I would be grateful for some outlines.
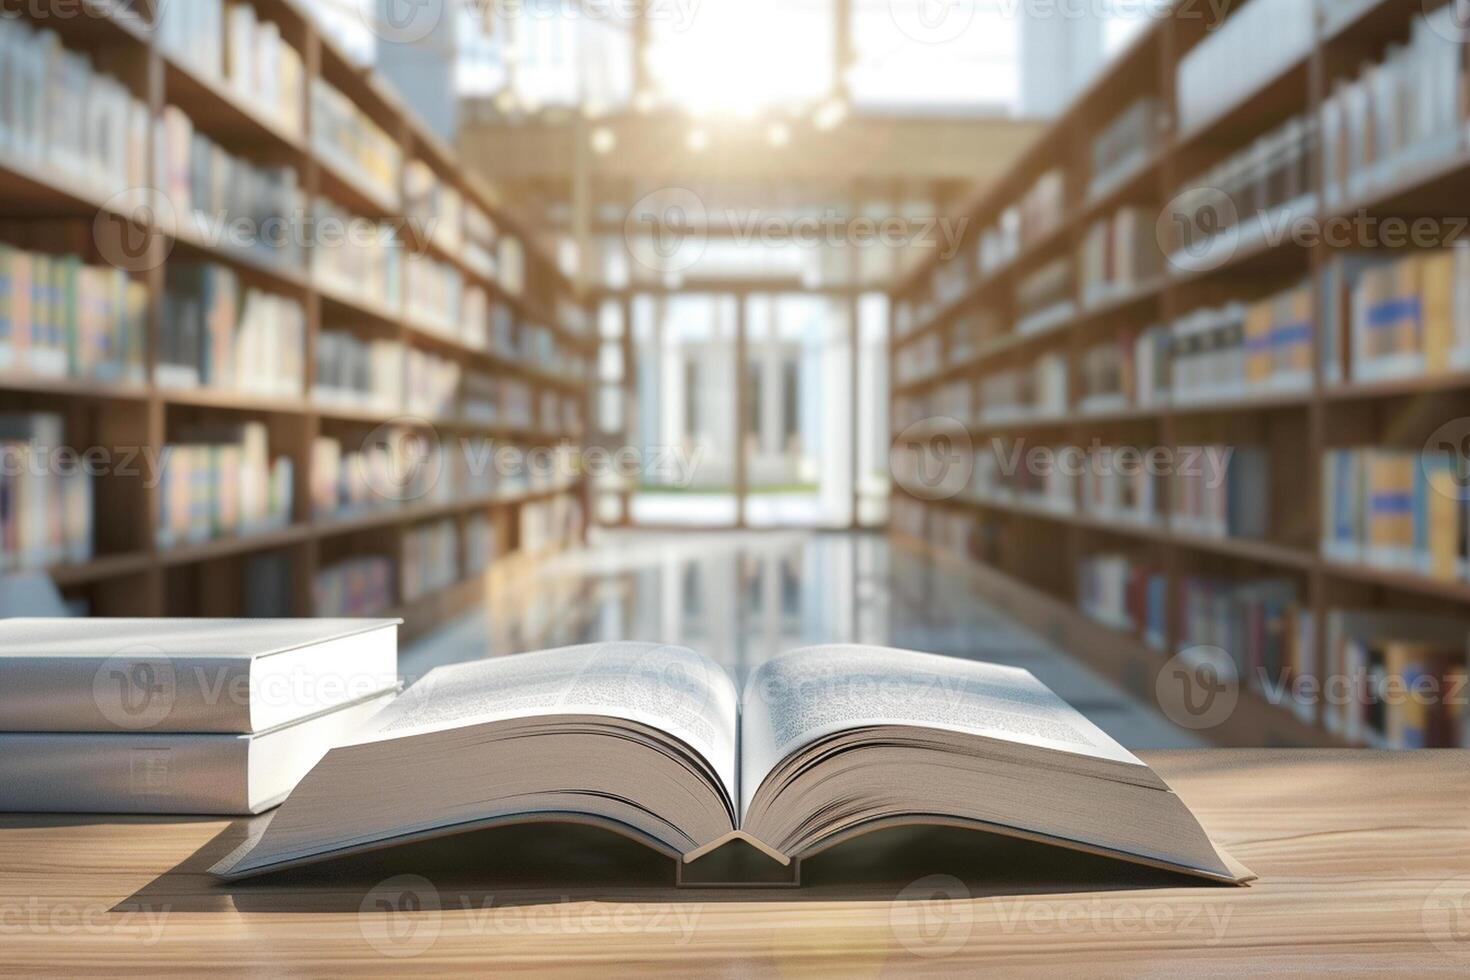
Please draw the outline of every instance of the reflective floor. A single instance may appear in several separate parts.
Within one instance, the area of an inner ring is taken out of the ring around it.
[[[796,647],[829,642],[852,642],[900,647],[1025,667],[1123,744],[1133,748],[1189,747],[1204,744],[1197,736],[1182,729],[981,599],[968,581],[908,553],[892,549],[883,535],[815,532],[689,533],[601,532],[589,548],[562,556],[544,568],[533,594],[542,600],[478,612],[448,625],[404,651],[403,668],[411,681],[438,665],[573,643],[623,638],[691,646],[720,662],[741,679],[771,655]]]

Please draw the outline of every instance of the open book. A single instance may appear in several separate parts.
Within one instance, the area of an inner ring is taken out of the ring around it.
[[[365,732],[328,753],[278,810],[255,826],[246,842],[213,869],[220,878],[240,878],[414,840],[527,821],[591,823],[635,838],[679,861],[681,883],[714,883],[732,852],[743,851],[762,865],[760,881],[798,882],[800,861],[857,835],[899,824],[955,825],[1051,843],[1223,882],[1242,883],[1254,876],[1217,848],[1179,798],[1149,768],[1023,670],[911,652],[852,646],[821,646],[778,656],[755,671],[741,694],[721,667],[690,649],[614,642],[436,669],[375,718]]]

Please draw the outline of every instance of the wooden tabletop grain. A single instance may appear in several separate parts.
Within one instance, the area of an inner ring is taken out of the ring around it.
[[[148,818],[0,816],[0,975],[440,974],[683,977],[1055,975],[1068,969],[1081,976],[1306,974],[1452,976],[1470,975],[1470,751],[1393,755],[1339,751],[1213,750],[1146,754],[1146,758],[1190,804],[1212,835],[1261,876],[1250,888],[1208,886],[1095,858],[978,834],[907,832],[808,864],[806,888],[782,891],[674,890],[667,861],[597,831],[497,831],[258,882],[222,887],[203,872],[244,830],[228,821]]]

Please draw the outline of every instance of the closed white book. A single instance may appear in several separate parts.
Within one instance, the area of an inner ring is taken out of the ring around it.
[[[353,737],[397,695],[388,691],[260,734],[40,733],[0,734],[0,812],[248,815],[260,813],[279,804],[328,751]]]
[[[268,731],[397,688],[397,620],[274,620],[15,619],[0,621],[0,732],[102,732],[251,734]]]

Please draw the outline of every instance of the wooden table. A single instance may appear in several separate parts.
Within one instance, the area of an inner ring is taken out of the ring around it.
[[[1212,835],[1261,876],[1249,889],[1203,886],[1098,859],[980,835],[894,838],[880,862],[860,851],[806,871],[815,884],[792,891],[680,891],[667,886],[667,863],[612,845],[568,870],[566,841],[555,843],[560,870],[534,872],[538,840],[494,835],[267,882],[220,887],[202,871],[239,828],[226,821],[99,817],[0,816],[0,974],[442,973],[669,976],[854,977],[1078,972],[1076,976],[1303,974],[1470,975],[1470,751],[1398,755],[1325,750],[1150,752],[1146,758],[1188,801]]]

